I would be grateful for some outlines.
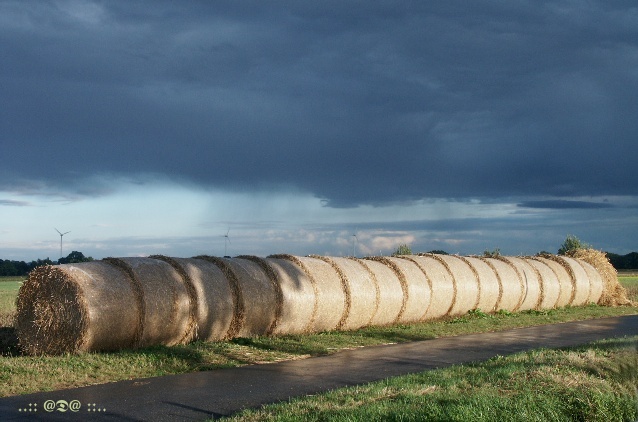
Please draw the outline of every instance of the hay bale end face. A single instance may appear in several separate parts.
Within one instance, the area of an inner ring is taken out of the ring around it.
[[[311,256],[278,255],[265,258],[252,257],[222,258],[203,256],[192,258],[108,258],[101,261],[38,267],[21,286],[16,303],[15,328],[22,350],[31,355],[131,349],[156,345],[174,345],[196,340],[214,341],[243,336],[278,335],[413,322],[463,314],[478,307],[486,311],[549,308],[595,302],[612,305],[629,303],[606,256],[596,251],[583,251],[568,257],[484,258],[425,254],[364,259]]]

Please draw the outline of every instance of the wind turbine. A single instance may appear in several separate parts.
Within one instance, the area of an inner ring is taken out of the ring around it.
[[[70,233],[70,231],[64,232],[66,233],[61,233],[56,227],[55,229],[58,233],[60,236],[60,258],[62,258],[62,239],[64,235]]]
[[[228,256],[227,255],[227,247],[228,243],[232,243],[230,242],[229,233],[230,229],[228,229],[227,234],[223,236],[225,239],[225,250],[224,257]]]

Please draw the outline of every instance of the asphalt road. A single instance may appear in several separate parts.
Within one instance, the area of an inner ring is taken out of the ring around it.
[[[515,329],[502,332],[467,335],[402,344],[370,347],[339,352],[333,355],[301,360],[135,380],[51,392],[0,398],[0,421],[53,420],[66,421],[85,420],[108,421],[196,421],[229,415],[243,409],[286,400],[290,398],[383,379],[390,377],[465,363],[483,361],[499,355],[506,355],[537,348],[556,348],[580,345],[597,340],[638,334],[638,315]]]

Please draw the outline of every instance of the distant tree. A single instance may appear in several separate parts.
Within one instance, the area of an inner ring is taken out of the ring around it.
[[[403,244],[399,245],[395,252],[391,255],[393,256],[408,255],[412,255],[412,252],[410,247],[406,244]]]
[[[592,247],[592,246],[582,241],[573,235],[568,235],[563,243],[558,250],[558,255],[565,255],[569,252],[579,249],[588,249]]]
[[[45,265],[53,265],[53,261],[51,261],[48,257],[45,259],[37,259],[36,261],[32,261],[28,264],[29,268],[29,272],[30,271],[37,267]]]
[[[433,254],[445,255],[449,255],[446,251],[440,250],[434,250],[427,252]]]
[[[16,261],[4,260],[0,260],[0,276],[15,276],[19,275],[18,270],[15,265]]]
[[[486,250],[483,252],[483,256],[485,257],[492,258],[500,257],[501,255],[500,248],[496,248],[493,250]]]
[[[85,257],[83,253],[81,252],[76,251],[72,251],[66,258],[60,258],[58,261],[59,264],[66,264],[73,263],[88,262],[93,261],[93,257]]]

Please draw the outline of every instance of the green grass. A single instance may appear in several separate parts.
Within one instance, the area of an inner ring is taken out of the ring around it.
[[[626,275],[619,275],[619,281],[627,291],[628,297],[631,301],[638,302],[638,275],[624,276]]]
[[[581,307],[513,313],[505,312],[490,315],[476,310],[461,317],[433,322],[385,327],[372,327],[350,332],[327,332],[304,335],[291,335],[271,338],[267,337],[241,338],[225,342],[197,342],[187,345],[171,347],[159,346],[141,350],[106,353],[87,353],[75,355],[30,357],[21,355],[17,349],[14,329],[0,323],[0,356],[0,381],[0,396],[4,396],[74,387],[142,377],[148,377],[302,358],[330,354],[342,349],[381,344],[415,341],[462,334],[496,331],[525,326],[634,314],[638,313],[638,307],[621,307],[613,308],[592,305]],[[7,306],[12,306],[19,283],[14,280],[14,290]],[[7,312],[7,308],[0,308],[0,312]]]
[[[638,367],[638,336],[630,338],[600,341],[584,347],[558,350],[541,349],[505,357],[498,357],[479,364],[462,365],[393,378],[360,386],[339,389],[331,392],[294,399],[290,402],[264,406],[258,410],[247,410],[229,419],[235,421],[322,421],[327,420],[350,421],[377,421],[381,420],[410,421],[536,421],[559,420],[604,421],[635,420],[638,415],[635,390]]]
[[[0,277],[0,327],[7,326],[11,324],[12,315],[15,311],[15,301],[20,287],[24,278],[20,277]]]

